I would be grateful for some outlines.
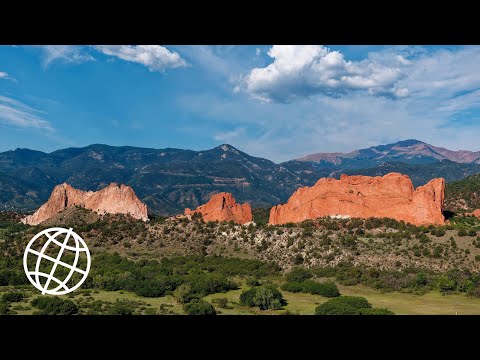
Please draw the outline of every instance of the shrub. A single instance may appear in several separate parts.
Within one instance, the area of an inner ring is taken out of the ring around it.
[[[467,233],[466,229],[462,229],[464,228],[458,230],[458,236],[467,236],[468,233]]]
[[[10,304],[6,302],[0,301],[0,315],[6,315],[10,314]]]
[[[320,295],[324,297],[332,297],[330,298],[341,296],[337,287],[334,283],[330,281],[322,283],[320,283],[310,280],[308,280],[303,283],[303,292],[304,292],[316,295]]]
[[[73,315],[78,313],[78,308],[73,301],[69,300],[63,300],[59,298],[55,297],[38,297],[31,301],[31,305],[41,310],[35,314],[44,315]]]
[[[246,284],[251,287],[255,287],[260,285],[260,281],[259,283],[258,279],[253,278],[249,278],[246,280]]]
[[[110,315],[132,315],[133,313],[132,309],[128,306],[125,304],[119,303],[115,303],[107,309],[107,314]]]
[[[313,277],[313,275],[311,271],[307,269],[299,267],[297,267],[293,269],[288,273],[287,272],[286,278],[288,282],[302,282]]]
[[[209,303],[203,300],[202,300],[195,299],[190,302],[184,305],[184,311],[189,315],[216,315],[216,312],[214,307]]]
[[[437,237],[441,237],[445,235],[445,230],[443,228],[439,228],[439,230],[438,228],[434,235]]]
[[[20,302],[25,296],[26,295],[20,292],[7,292],[2,295],[2,300],[5,302]]]
[[[240,304],[251,307],[258,306],[261,310],[272,309],[279,309],[285,302],[282,294],[275,286],[271,285],[266,285],[254,288],[253,288],[243,292],[240,296]]]
[[[277,309],[281,308],[283,300],[283,297],[280,291],[274,287],[269,285],[268,285],[257,288],[254,298],[253,297],[254,304],[260,308],[260,310]]]
[[[182,284],[174,290],[173,295],[177,302],[181,304],[185,304],[190,302],[193,298],[190,285],[186,284]]]
[[[281,288],[282,290],[294,293],[299,293],[304,291],[303,283],[297,282],[291,281],[293,282],[288,282],[282,285]]]
[[[441,292],[447,292],[451,291],[455,289],[455,281],[454,281],[450,279],[445,275],[442,275],[438,280],[438,286]]]
[[[365,309],[360,309],[361,316],[362,315],[395,315],[395,313],[385,308],[367,308]]]
[[[343,303],[350,305],[358,309],[371,308],[371,305],[366,298],[357,296],[342,296],[335,299],[330,300],[330,301],[334,300]]]
[[[300,265],[304,263],[304,259],[302,255],[300,254],[298,254],[294,257],[293,262],[296,265]]]
[[[216,302],[217,302],[217,303],[220,308],[227,309],[228,307],[228,299],[226,298],[218,298]]]
[[[343,303],[332,302],[332,300],[330,300],[316,307],[315,312],[316,315],[360,315],[360,310],[353,307],[347,304]]]
[[[362,310],[371,308],[371,305],[368,300],[362,297],[350,296],[342,296],[330,300],[318,306],[315,310],[315,315],[360,315]]]
[[[246,306],[251,307],[255,306],[254,300],[253,300],[256,293],[256,288],[252,288],[241,293],[240,298],[240,302],[241,304]]]

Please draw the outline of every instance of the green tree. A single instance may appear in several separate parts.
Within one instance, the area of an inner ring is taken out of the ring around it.
[[[283,296],[275,287],[271,286],[263,286],[256,289],[255,295],[253,299],[254,304],[262,310],[273,309],[280,309],[282,305]]]
[[[257,288],[252,288],[241,293],[240,298],[240,303],[245,306],[251,307],[255,306],[254,299],[256,292]]]
[[[0,315],[8,315],[10,312],[10,304],[6,302],[0,301]]]
[[[315,314],[320,315],[358,315],[362,314],[362,310],[371,309],[371,305],[366,298],[354,296],[343,296],[331,299],[324,303],[318,306],[315,310]]]
[[[200,299],[195,299],[190,302],[184,305],[184,311],[189,315],[216,315],[216,311],[215,309],[211,304],[204,300]]]
[[[2,300],[6,302],[20,302],[25,296],[26,295],[20,292],[7,292],[2,295]]]
[[[294,267],[290,272],[286,274],[286,278],[288,282],[302,282],[313,277],[313,275],[311,271],[305,268],[299,267]]]
[[[176,300],[179,304],[184,304],[188,303],[192,299],[191,286],[187,284],[182,284],[176,288],[173,293],[173,295]]]
[[[438,282],[438,286],[441,292],[447,292],[451,291],[455,289],[455,281],[448,278],[448,277],[449,276],[443,275],[439,277]]]
[[[76,304],[70,300],[64,300],[60,298],[56,297],[46,297],[42,296],[38,297],[31,301],[31,305],[41,310],[35,314],[44,315],[73,315],[78,313],[78,308]]]

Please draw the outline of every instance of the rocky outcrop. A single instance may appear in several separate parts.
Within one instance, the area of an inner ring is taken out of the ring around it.
[[[186,208],[184,214],[187,215],[192,215],[196,213],[200,213],[204,221],[234,221],[235,223],[242,224],[252,221],[252,214],[250,204],[237,204],[231,193],[222,192],[215,195],[205,204],[200,206],[193,210]]]
[[[474,217],[480,218],[480,209],[477,209],[472,212],[470,213],[465,214],[467,215],[476,216]]]
[[[124,185],[119,185],[112,183],[108,186],[96,192],[90,191],[84,191],[76,189],[66,183],[64,183],[54,188],[48,201],[39,208],[34,214],[22,219],[23,224],[36,225],[52,217],[56,214],[69,207],[78,206],[94,211],[99,214],[128,214],[134,218],[146,221],[148,220],[147,210],[147,206],[140,201],[131,187]]]
[[[314,186],[299,188],[290,198],[286,204],[276,206],[271,209],[269,224],[283,224],[289,222],[300,222],[304,220],[327,216],[343,216],[363,218],[374,217],[386,217],[411,223],[417,225],[435,224],[440,225],[444,224],[445,220],[442,213],[443,207],[445,182],[443,178],[434,179],[415,190],[409,177],[398,173],[390,173],[382,177],[356,176],[341,175],[340,180],[329,178],[321,178]]]

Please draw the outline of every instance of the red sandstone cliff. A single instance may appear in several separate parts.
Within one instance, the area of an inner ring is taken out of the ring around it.
[[[465,214],[467,215],[476,216],[474,217],[480,218],[480,209],[477,209],[472,212],[470,213]]]
[[[124,185],[119,185],[112,183],[105,188],[96,192],[78,190],[65,183],[54,188],[48,201],[39,208],[34,214],[22,219],[22,222],[32,225],[36,225],[52,217],[59,212],[69,207],[78,206],[94,211],[100,214],[110,213],[113,214],[128,214],[137,219],[140,219],[144,221],[148,221],[147,210],[147,206],[140,201],[131,187]]]
[[[204,221],[230,221],[232,220],[236,223],[243,224],[252,221],[252,216],[250,204],[237,204],[231,193],[223,192],[213,196],[207,203],[196,208],[195,210],[185,209],[185,215],[192,215],[195,213],[201,213]]]
[[[276,206],[271,209],[269,224],[283,224],[289,222],[300,222],[307,219],[313,219],[326,216],[343,215],[362,218],[375,217],[386,217],[404,221],[417,225],[437,224],[441,225],[446,223],[442,214],[443,206],[445,182],[443,178],[434,179],[415,190],[409,177],[398,173],[390,173],[382,177],[356,176],[341,175],[340,180],[329,178],[321,178],[314,186],[299,188],[290,198],[286,204]]]

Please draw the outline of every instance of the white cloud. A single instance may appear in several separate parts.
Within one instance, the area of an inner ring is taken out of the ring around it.
[[[1,72],[0,70],[0,81],[1,79],[5,80],[9,80],[15,82],[17,82],[17,80],[11,76],[6,72]]]
[[[36,128],[50,131],[54,131],[54,130],[50,123],[41,117],[41,112],[17,100],[0,95],[0,123],[9,126],[24,128]]]
[[[126,61],[137,63],[144,65],[151,71],[163,72],[167,69],[172,69],[187,66],[186,62],[177,52],[173,52],[164,47],[157,45],[101,45],[97,46],[94,46],[95,49],[107,55],[116,57]]]
[[[51,64],[55,62],[60,62],[73,64],[77,64],[95,60],[93,56],[86,52],[81,46],[67,45],[43,45],[39,46],[43,53],[43,66],[46,68]]]
[[[265,67],[253,68],[243,80],[243,86],[246,92],[253,96],[266,102],[274,101],[281,102],[288,102],[300,97],[306,97],[318,94],[323,94],[335,96],[356,90],[362,90],[375,95],[379,94],[384,95],[405,97],[408,93],[406,90],[397,86],[397,82],[402,78],[403,74],[399,66],[386,65],[371,59],[366,59],[362,61],[346,61],[342,53],[318,45],[273,45],[267,54],[275,61]],[[398,63],[403,65],[406,59],[398,58]]]

